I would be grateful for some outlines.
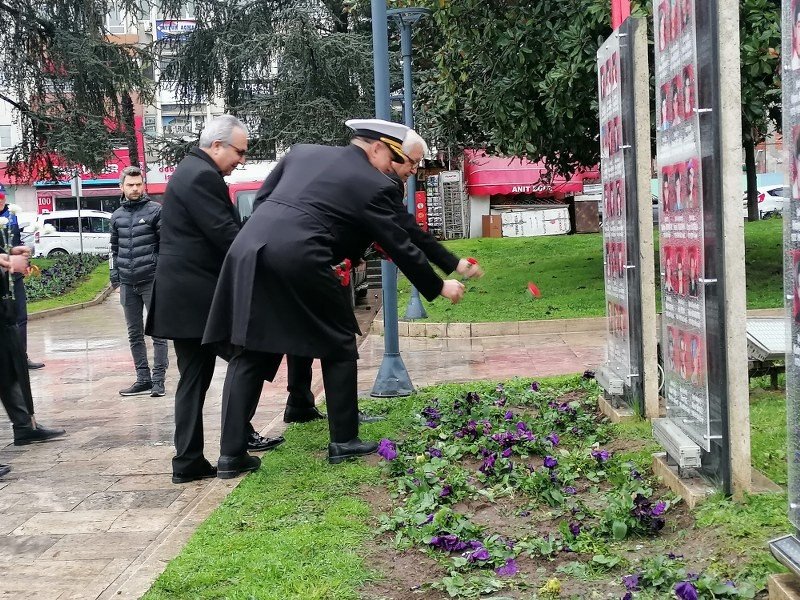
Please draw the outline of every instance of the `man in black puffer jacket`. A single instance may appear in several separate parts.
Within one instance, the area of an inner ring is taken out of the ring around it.
[[[168,352],[166,339],[153,337],[154,355],[154,365],[151,376],[144,337],[143,309],[149,310],[158,256],[160,237],[161,206],[148,198],[144,191],[144,183],[141,170],[137,167],[127,167],[121,172],[120,185],[123,194],[122,205],[111,216],[111,227],[110,279],[113,286],[120,286],[120,297],[127,324],[129,341],[137,376],[135,384],[118,392],[123,396],[130,396],[148,394],[157,398],[165,395],[165,375],[168,364]]]

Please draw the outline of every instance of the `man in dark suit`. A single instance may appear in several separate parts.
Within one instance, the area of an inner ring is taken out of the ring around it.
[[[175,456],[172,462],[174,484],[216,476],[216,469],[204,456],[202,408],[214,371],[216,355],[201,342],[216,284],[225,255],[240,229],[238,214],[230,199],[223,177],[245,162],[248,142],[246,127],[234,116],[224,115],[210,121],[201,134],[198,147],[192,149],[176,168],[165,191],[161,220],[159,255],[146,330],[147,335],[173,340],[180,374],[175,397]],[[283,440],[266,440],[265,447],[273,447]],[[249,468],[258,469],[258,459],[254,457]],[[241,442],[247,444],[246,431]]]
[[[36,422],[26,356],[17,331],[17,317],[11,291],[13,287],[11,279],[15,273],[24,273],[28,268],[29,249],[23,246],[12,246],[4,235],[5,228],[0,228],[0,289],[0,400],[13,426],[14,445],[18,446],[48,441],[64,435],[64,429],[50,429]],[[4,465],[0,465],[0,473],[10,470]]]
[[[313,357],[290,355],[286,357],[289,395],[284,415],[284,423],[300,423],[325,418],[315,406],[313,393],[311,391]],[[422,230],[404,206],[399,206],[395,209],[406,211],[404,215],[399,215],[403,227],[411,238],[412,243],[422,250],[427,259],[447,274],[455,272],[466,278],[479,277],[483,274],[479,266],[464,259],[460,259],[448,250],[432,235]],[[393,161],[390,175],[405,197],[405,186],[411,175],[415,175],[428,150],[426,142],[411,128],[403,138],[402,151],[405,158],[403,162]],[[359,422],[366,423],[381,419],[359,413]],[[255,203],[254,210],[259,205]]]
[[[358,436],[357,395],[357,351],[354,335],[360,331],[345,291],[330,267],[348,258],[357,260],[372,241],[377,241],[423,295],[431,301],[440,295],[456,303],[463,297],[464,285],[456,280],[441,281],[403,226],[399,188],[388,176],[392,161],[404,161],[401,145],[408,128],[388,121],[366,120],[357,125],[352,144],[346,147],[295,145],[265,181],[257,196],[263,200],[230,248],[220,276],[203,341],[232,354],[223,392],[223,419],[218,477],[230,478],[247,469],[251,459],[241,438],[265,380],[272,380],[284,354],[320,358],[328,408],[330,436],[329,459],[332,463],[374,452],[378,443],[361,441]]]
[[[27,368],[31,370],[44,368],[45,364],[41,362],[32,361],[27,356],[27,327],[28,321],[26,289],[24,283],[25,273],[15,273],[12,277],[13,293],[17,318],[17,326],[23,349],[26,353]],[[11,244],[15,247],[22,246],[21,233],[18,220],[12,205],[8,205],[4,187],[0,183],[0,218],[6,218],[12,235]]]

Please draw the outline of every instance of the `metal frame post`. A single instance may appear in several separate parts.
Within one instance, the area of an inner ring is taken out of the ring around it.
[[[414,388],[399,351],[398,317],[397,304],[397,268],[392,262],[382,261],[381,269],[382,275],[382,307],[384,319],[384,356],[371,392],[372,397],[394,397],[407,396],[414,392]],[[376,118],[389,120],[390,106],[389,92],[388,49],[388,25],[386,4],[385,0],[371,0],[374,65],[375,111]]]
[[[413,102],[412,56],[412,26],[418,20],[431,12],[427,9],[419,8],[404,8],[387,10],[387,16],[400,26],[401,36],[401,51],[403,63],[403,69],[404,91],[403,96],[404,118],[404,124],[410,128],[414,129]],[[412,285],[410,298],[403,319],[408,320],[424,319],[428,317],[420,298],[418,290]],[[411,175],[407,184],[407,209],[410,214],[415,215],[415,207],[416,175]]]

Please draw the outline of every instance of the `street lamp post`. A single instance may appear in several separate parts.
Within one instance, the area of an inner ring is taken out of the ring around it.
[[[403,99],[404,113],[404,124],[410,128],[414,129],[413,102],[412,62],[412,25],[432,12],[428,9],[407,7],[387,10],[387,16],[400,26],[401,34],[401,47],[404,87]],[[427,314],[421,301],[418,290],[412,286],[410,298],[404,316],[405,320],[414,320],[427,318]],[[416,184],[416,175],[411,175],[407,184],[407,207],[410,214],[415,215],[416,202],[415,198]]]
[[[384,327],[384,356],[371,392],[373,397],[391,397],[408,396],[415,390],[399,352],[398,318],[397,305],[397,271],[394,264],[384,260],[381,265]],[[371,0],[374,65],[375,111],[376,118],[389,120],[390,104],[389,94],[388,49],[388,29],[386,0]]]

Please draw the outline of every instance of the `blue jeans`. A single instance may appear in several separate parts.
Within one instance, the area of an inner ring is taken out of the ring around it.
[[[148,362],[147,349],[144,339],[144,326],[143,311],[149,308],[152,293],[153,281],[136,285],[120,284],[120,299],[124,312],[127,326],[129,342],[137,376],[137,382],[156,382],[163,383],[168,365],[168,353],[167,340],[160,338],[153,337],[154,357],[154,366],[151,374]]]

